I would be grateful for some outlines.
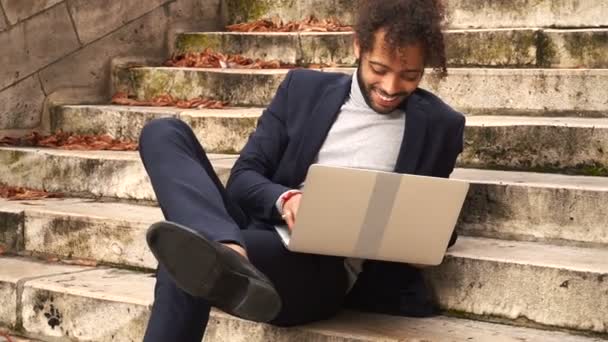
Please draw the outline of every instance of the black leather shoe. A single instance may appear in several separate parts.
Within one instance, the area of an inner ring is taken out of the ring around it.
[[[164,266],[179,287],[186,292],[194,296],[205,298],[209,303],[225,312],[244,319],[260,322],[269,322],[277,316],[281,308],[281,299],[269,279],[252,265],[246,258],[233,250],[219,243],[211,241],[189,228],[170,222],[163,221],[153,224],[147,231],[147,243],[159,263]]]

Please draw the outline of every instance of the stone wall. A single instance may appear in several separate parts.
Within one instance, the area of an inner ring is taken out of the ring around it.
[[[189,30],[206,31],[220,29],[220,0],[0,0],[0,136],[22,134],[26,132],[45,128],[45,116],[47,104],[98,102],[107,101],[111,95],[110,71],[113,60],[147,60],[160,61],[170,54],[170,48],[176,32]]]

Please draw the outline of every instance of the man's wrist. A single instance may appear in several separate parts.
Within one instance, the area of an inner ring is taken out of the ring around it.
[[[286,202],[292,197],[298,194],[299,194],[303,193],[299,190],[294,189],[286,191],[280,195],[275,204],[276,207],[280,215],[283,215],[283,208]]]

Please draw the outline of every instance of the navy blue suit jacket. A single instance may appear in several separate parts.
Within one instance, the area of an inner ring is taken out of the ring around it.
[[[233,169],[227,185],[228,193],[252,219],[272,225],[283,222],[275,206],[278,197],[285,191],[299,187],[305,178],[342,106],[348,98],[351,88],[352,76],[339,73],[325,73],[309,70],[294,70],[289,72],[269,106],[259,119],[257,128],[242,151]],[[428,91],[418,89],[401,105],[406,114],[406,125],[405,134],[396,163],[395,172],[440,177],[448,177],[453,170],[457,156],[462,150],[465,118]],[[431,295],[424,286],[420,272],[408,265],[384,262],[368,261],[348,299],[352,307],[388,313],[421,316],[429,314],[431,309]]]

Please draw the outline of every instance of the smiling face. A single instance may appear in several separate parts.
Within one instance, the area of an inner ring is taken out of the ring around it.
[[[385,31],[379,30],[375,35],[373,48],[368,52],[362,52],[356,38],[354,47],[356,56],[359,60],[358,78],[360,87],[367,103],[373,110],[380,114],[387,114],[392,112],[416,90],[422,78],[424,70],[424,50],[421,43],[416,43],[397,49],[392,48],[386,44],[384,37]]]

